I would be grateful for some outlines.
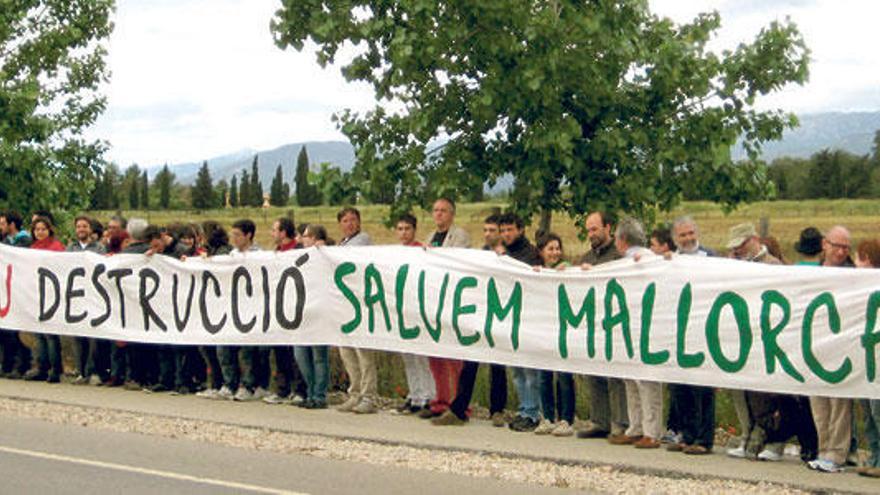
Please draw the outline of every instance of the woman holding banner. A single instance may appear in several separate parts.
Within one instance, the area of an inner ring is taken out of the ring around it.
[[[40,333],[35,335],[36,343],[36,353],[34,367],[25,374],[24,379],[31,381],[40,381],[44,380],[51,383],[58,383],[63,372],[60,336]],[[55,238],[54,228],[51,221],[47,217],[39,216],[32,221],[32,235],[34,239],[30,249],[54,251],[65,251],[65,246]]]

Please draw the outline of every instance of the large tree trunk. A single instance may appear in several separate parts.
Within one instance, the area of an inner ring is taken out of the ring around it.
[[[543,233],[545,234],[551,232],[552,216],[552,210],[546,208],[541,210],[540,219],[537,233]]]

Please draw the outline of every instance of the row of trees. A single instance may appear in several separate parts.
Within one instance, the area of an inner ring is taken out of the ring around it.
[[[805,159],[785,157],[774,160],[769,167],[769,177],[776,187],[778,199],[857,198],[880,198],[880,130],[875,133],[873,152],[869,155],[858,155],[841,150],[822,150]]]
[[[134,164],[122,171],[114,164],[106,165],[97,175],[89,206],[93,210],[133,209],[156,210],[193,208],[198,210],[226,207],[227,201],[231,207],[261,207],[264,202],[264,192],[259,173],[259,157],[255,155],[250,169],[233,175],[229,182],[224,179],[214,182],[207,161],[203,162],[197,174],[194,184],[190,186],[177,183],[175,175],[166,164],[150,181],[147,172]],[[346,172],[328,163],[320,164],[318,170],[310,171],[308,152],[304,146],[298,156],[295,178],[296,196],[292,197],[290,184],[284,181],[282,167],[278,165],[269,189],[269,203],[273,206],[287,206],[294,199],[299,206],[316,206],[324,204],[354,203],[358,198],[360,191],[351,172]]]

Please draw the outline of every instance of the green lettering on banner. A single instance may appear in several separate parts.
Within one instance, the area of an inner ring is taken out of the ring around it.
[[[368,329],[370,333],[374,333],[375,321],[375,312],[374,307],[378,302],[382,311],[387,331],[392,331],[390,317],[385,298],[384,286],[379,272],[371,262],[365,269],[364,282],[365,291],[364,302],[367,307],[369,319],[368,322]]]
[[[427,317],[425,305],[425,270],[420,272],[418,284],[418,293],[420,312],[423,322],[428,333],[435,342],[439,342],[441,331],[441,317],[444,305],[446,293],[450,277],[448,273],[445,273],[439,293],[435,319],[436,327],[432,327]]]
[[[411,327],[407,327],[404,321],[404,305],[405,289],[409,266],[408,264],[403,264],[398,270],[395,287],[396,304],[399,332],[402,339],[407,340],[417,339],[421,329],[418,325]]]
[[[752,333],[749,319],[748,306],[745,300],[736,293],[728,291],[720,294],[715,300],[707,318],[706,331],[707,345],[711,356],[720,369],[729,373],[734,373],[739,371],[746,365],[752,344]],[[719,326],[720,314],[725,306],[730,306],[733,311],[739,335],[739,355],[735,361],[728,360],[724,354],[720,343]]]
[[[875,291],[870,296],[867,304],[866,315],[866,324],[864,333],[861,339],[861,343],[865,350],[866,375],[869,382],[874,382],[876,375],[876,347],[880,341],[880,332],[874,332],[877,320],[878,309],[880,309],[880,291]]]
[[[356,272],[356,265],[351,262],[344,262],[337,267],[334,274],[334,281],[336,286],[353,307],[354,313],[354,317],[348,322],[341,326],[341,331],[346,334],[353,332],[361,324],[361,310],[359,301],[351,289],[344,283],[343,278]]]
[[[702,352],[692,353],[686,353],[686,334],[692,303],[692,288],[689,282],[681,289],[677,310],[676,352],[677,364],[682,368],[693,368],[701,366],[706,356]]]
[[[487,290],[487,313],[484,328],[484,332],[487,342],[490,347],[494,347],[494,339],[492,335],[493,320],[503,321],[512,311],[511,343],[514,350],[518,350],[518,336],[521,317],[522,305],[522,290],[520,282],[516,282],[512,291],[505,305],[502,304],[498,295],[497,288],[494,278],[490,278]]]
[[[581,323],[586,317],[588,330],[586,339],[588,356],[592,359],[595,355],[595,317],[596,313],[595,304],[595,288],[590,288],[583,300],[576,315],[571,308],[569,298],[564,284],[559,284],[557,292],[557,300],[559,327],[558,338],[558,344],[560,356],[564,359],[568,358],[567,337],[567,331],[569,326],[576,328],[581,325]]]
[[[761,336],[764,350],[765,366],[768,375],[774,374],[777,360],[784,372],[801,383],[805,382],[804,378],[794,367],[785,353],[778,345],[777,339],[782,330],[787,326],[790,320],[791,310],[789,301],[779,292],[775,290],[767,290],[762,295],[762,305],[760,321],[761,327]],[[782,309],[783,317],[776,325],[771,327],[770,316],[771,310],[774,305]]]
[[[611,279],[606,286],[606,292],[604,300],[604,304],[605,314],[602,321],[602,325],[605,332],[605,352],[606,360],[611,361],[613,354],[613,346],[612,331],[615,326],[620,326],[624,340],[627,357],[632,358],[634,353],[630,329],[630,317],[625,292],[621,285],[615,279]],[[618,312],[612,316],[612,303],[616,298],[618,306]]]
[[[812,372],[823,381],[833,384],[843,381],[851,371],[852,367],[849,357],[845,358],[841,366],[832,371],[825,369],[814,353],[812,347],[812,331],[813,321],[816,311],[823,306],[827,307],[829,324],[832,334],[839,334],[841,325],[839,313],[833,295],[828,292],[824,292],[812,300],[805,311],[802,329],[802,350],[805,361]]]
[[[655,352],[650,351],[650,334],[656,290],[656,284],[652,282],[648,286],[645,291],[642,300],[642,311],[640,341],[640,357],[642,362],[649,365],[657,365],[665,363],[669,360],[670,353],[666,350]]]
[[[469,346],[477,342],[481,336],[476,332],[468,336],[463,335],[459,325],[459,318],[463,315],[476,313],[476,305],[468,305],[462,306],[462,294],[466,289],[477,287],[478,283],[475,277],[468,276],[460,279],[456,285],[454,292],[452,314],[452,325],[460,344],[464,346]]]

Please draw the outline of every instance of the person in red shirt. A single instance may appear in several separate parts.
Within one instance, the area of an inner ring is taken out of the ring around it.
[[[61,344],[59,335],[45,334],[36,334],[36,353],[32,369],[27,372],[24,378],[31,381],[44,380],[51,383],[58,383],[63,370],[61,355]],[[65,246],[55,238],[53,225],[49,218],[44,216],[36,216],[32,222],[32,236],[34,241],[31,245],[31,249],[36,249],[52,251],[65,251]]]

